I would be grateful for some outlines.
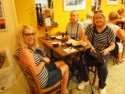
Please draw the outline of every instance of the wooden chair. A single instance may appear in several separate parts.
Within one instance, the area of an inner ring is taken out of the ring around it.
[[[79,74],[80,73],[76,73],[74,72],[79,70],[78,63],[80,61],[76,60],[80,57],[79,56],[77,53],[75,56],[75,58],[74,58],[69,62],[73,62],[70,64],[67,62],[69,66],[71,73],[70,78],[69,76],[69,80],[74,76],[76,76],[79,82],[81,82],[81,80]],[[97,70],[96,66],[90,66],[92,67],[87,67],[89,72],[91,76],[90,77],[92,78],[90,78],[92,86],[93,85],[94,85],[96,81],[97,74]],[[66,60],[70,58],[68,57],[69,58],[64,58],[65,61],[68,61]],[[91,73],[92,73],[92,74],[91,75]]]
[[[44,89],[41,88],[36,75],[35,74],[35,73],[32,67],[30,66],[25,66],[20,63],[16,55],[14,55],[14,58],[22,70],[28,82],[30,88],[31,94],[54,94],[60,91],[61,89],[61,81],[60,81],[56,84],[48,88]],[[23,69],[24,67],[26,70],[25,72]]]
[[[92,77],[93,78],[90,78],[92,85],[94,85],[96,81],[97,74],[97,70],[96,66],[92,66],[94,67],[88,67],[89,72],[92,72],[93,74],[93,76],[90,74]]]

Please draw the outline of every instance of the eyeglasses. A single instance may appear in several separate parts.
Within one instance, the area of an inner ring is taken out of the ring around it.
[[[28,37],[32,35],[33,36],[37,35],[35,34],[37,33],[25,33],[27,34],[22,34]]]

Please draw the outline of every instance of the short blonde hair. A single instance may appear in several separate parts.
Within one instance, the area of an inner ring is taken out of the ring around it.
[[[93,17],[94,13],[92,12],[88,12],[86,15],[87,18]]]
[[[115,20],[119,18],[119,16],[117,12],[110,12],[109,15],[109,20]]]
[[[24,41],[23,35],[26,29],[30,29],[31,30],[35,33],[34,29],[30,26],[28,25],[24,25],[20,28],[19,29],[16,37],[17,39],[17,49],[18,49],[22,48],[20,49],[27,48],[29,47],[27,45]],[[38,46],[37,45],[37,41],[35,36],[35,40],[33,46],[34,47]]]
[[[94,18],[96,14],[101,14],[103,16],[104,20],[104,25],[106,25],[106,18],[103,12],[101,11],[103,10],[97,10],[99,11],[95,11],[93,17],[92,25],[94,28],[95,24],[95,21],[94,23],[95,19],[96,18]]]

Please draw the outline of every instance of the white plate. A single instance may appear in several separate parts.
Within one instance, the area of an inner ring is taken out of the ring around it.
[[[76,41],[72,42],[72,45],[75,46],[86,46],[87,44],[87,42],[81,41]]]
[[[62,38],[61,34],[60,36],[56,36],[56,40],[57,39],[61,40]]]
[[[71,39],[66,42],[67,43],[71,43],[77,40]]]
[[[58,42],[53,42],[50,44],[59,44],[60,45],[62,43]]]

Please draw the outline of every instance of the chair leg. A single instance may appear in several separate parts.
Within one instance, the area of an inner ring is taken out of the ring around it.
[[[117,58],[114,57],[113,60],[113,65],[115,65],[117,61]]]
[[[93,79],[91,81],[93,82],[91,82],[93,86],[95,84],[97,75],[97,69],[95,65],[94,67],[90,67],[89,70],[89,71],[93,73],[94,75]]]

